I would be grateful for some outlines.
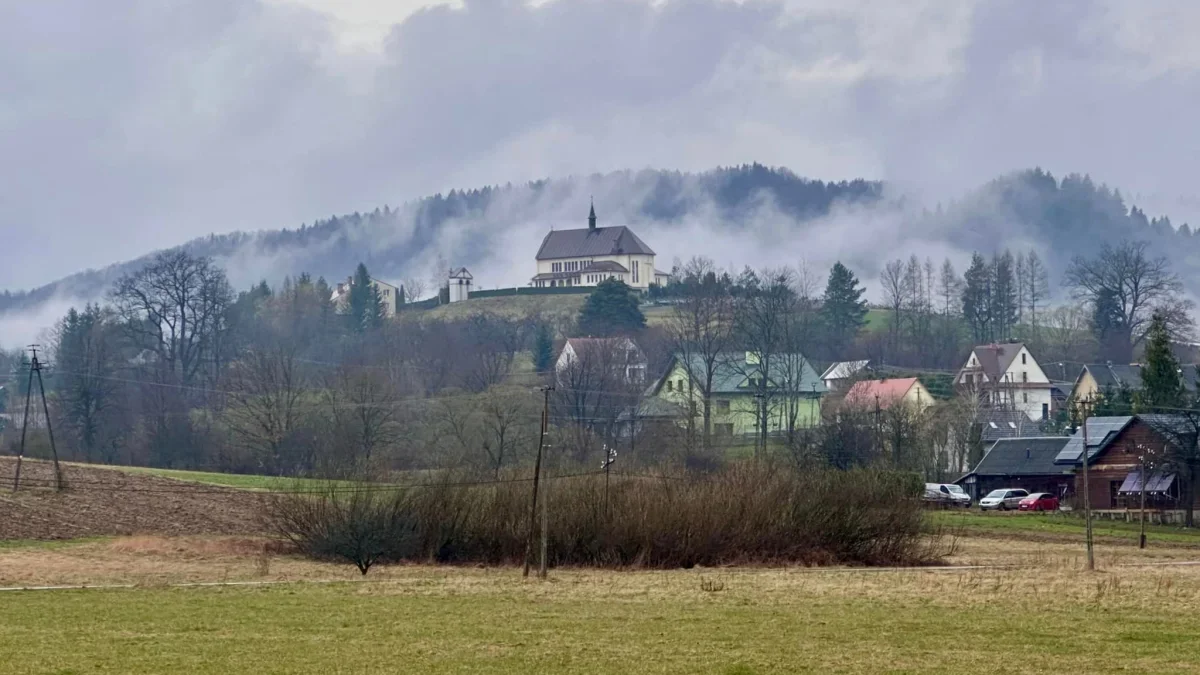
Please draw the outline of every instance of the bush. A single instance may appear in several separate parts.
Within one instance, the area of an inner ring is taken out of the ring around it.
[[[625,566],[667,568],[749,563],[779,563],[888,565],[925,563],[928,549],[923,545],[919,487],[908,474],[873,470],[798,472],[746,463],[712,474],[669,479],[612,475],[606,515],[602,474],[552,480],[548,497],[550,565]],[[454,563],[511,564],[522,560],[529,525],[530,485],[523,481],[471,487],[449,482],[441,486],[414,488],[396,493],[392,516],[367,521],[400,522],[404,546],[389,548],[377,560],[401,558]],[[350,523],[339,511],[316,505],[301,510],[313,519],[331,518],[326,524],[306,528],[333,542],[361,538],[334,533]],[[320,504],[338,499],[327,495],[310,500]],[[392,526],[377,525],[380,533]],[[356,549],[340,542],[338,548]]]
[[[302,553],[315,559],[330,560],[342,559],[353,563],[364,576],[374,563],[398,561],[413,555],[415,526],[407,502],[407,494],[394,490],[384,490],[366,485],[347,487],[332,483],[315,495],[293,494],[276,498],[272,503],[272,519],[278,532]]]

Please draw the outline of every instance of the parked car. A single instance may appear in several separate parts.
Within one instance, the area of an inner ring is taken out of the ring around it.
[[[1059,501],[1058,497],[1050,493],[1033,493],[1019,502],[1019,510],[1024,511],[1051,511],[1058,510],[1059,506]]]
[[[1023,489],[998,489],[990,492],[986,496],[979,500],[979,505],[981,510],[1001,510],[1018,509],[1021,501],[1029,495],[1028,491]]]
[[[962,487],[952,484],[945,484],[925,483],[925,501],[948,506],[969,508],[971,504],[971,498]]]

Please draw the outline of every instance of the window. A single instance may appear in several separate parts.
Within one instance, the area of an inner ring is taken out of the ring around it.
[[[1049,404],[1043,403],[1042,406],[1042,420],[1047,420],[1049,411]]]
[[[1027,371],[1022,371],[1021,375],[1022,379],[1022,382],[1027,383],[1028,381],[1028,375]]]
[[[667,384],[667,391],[669,392],[673,392],[674,387],[673,386],[673,381],[669,380],[668,380],[666,384]]]
[[[1028,394],[1027,392],[1023,392],[1022,395],[1023,403],[1029,403],[1029,399]]]
[[[639,277],[639,263],[636,261],[632,261],[632,279],[633,283],[637,284]]]
[[[730,410],[730,400],[716,400],[716,410],[720,413],[725,413],[727,414]]]
[[[1021,361],[1022,365],[1026,365],[1027,363],[1027,356],[1024,352],[1021,355]]]
[[[733,435],[733,429],[734,425],[731,423],[723,423],[719,424],[713,424],[716,435],[729,437]]]

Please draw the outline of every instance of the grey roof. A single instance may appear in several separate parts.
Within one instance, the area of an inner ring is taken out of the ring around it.
[[[840,379],[845,379],[851,377],[869,365],[870,360],[857,360],[855,361],[846,361],[836,362],[829,366],[821,376],[821,380]]]
[[[1123,387],[1131,391],[1137,391],[1142,389],[1141,370],[1142,366],[1138,364],[1123,365],[1106,363],[1104,364],[1085,364],[1082,369],[1091,374],[1100,389],[1108,389],[1117,390]],[[1194,393],[1197,389],[1197,373],[1196,366],[1191,364],[1185,364],[1181,366],[1182,383],[1186,390]],[[1080,378],[1084,375],[1081,371]]]
[[[769,388],[786,387],[789,376],[798,375],[798,381],[794,387],[787,387],[798,394],[823,395],[829,390],[805,357],[798,353],[781,353],[772,355],[770,365]],[[746,352],[730,352],[720,354],[715,361],[712,394],[753,394],[757,388],[750,386],[749,379],[761,375],[760,366],[746,363]],[[703,378],[705,371],[704,362],[696,355],[692,355],[690,366],[683,364],[693,378]],[[655,394],[663,387],[675,364],[682,361],[681,354],[675,354],[667,371],[653,386],[649,393]]]
[[[1041,434],[1040,425],[1023,412],[1019,411],[988,409],[980,412],[977,422],[981,425],[981,440],[986,443],[992,442],[1005,438],[1012,438],[1037,436]]]
[[[656,255],[650,248],[628,228],[623,226],[563,230],[553,230],[546,235],[536,256],[537,260],[613,255],[635,254],[640,255]]]
[[[1025,476],[1062,474],[1068,469],[1056,464],[1056,458],[1068,441],[1069,437],[1057,436],[1055,437],[1042,437],[1002,439],[995,442],[971,473],[978,476]]]
[[[1112,416],[1108,417],[1090,417],[1085,421],[1088,438],[1087,458],[1090,462],[1107,447],[1110,442],[1134,420],[1134,416]],[[1069,439],[1067,443],[1055,459],[1055,463],[1074,465],[1079,464],[1083,453],[1083,429],[1079,428]]]
[[[473,279],[473,277],[469,271],[464,267],[450,269],[449,278],[458,278]]]
[[[591,262],[578,272],[583,273],[610,272],[627,273],[629,270],[624,266],[619,263],[612,261],[599,261],[595,262]]]

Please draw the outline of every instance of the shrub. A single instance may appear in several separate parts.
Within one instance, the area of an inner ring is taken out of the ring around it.
[[[874,470],[804,472],[745,463],[712,474],[667,478],[612,476],[606,514],[602,474],[551,480],[547,500],[550,515],[548,551],[551,565],[630,566],[665,568],[751,563],[857,564],[876,565],[927,563],[928,548],[923,545],[919,488],[908,474]],[[447,481],[444,485],[403,490],[388,502],[396,510],[387,518],[366,520],[403,523],[403,541],[412,545],[387,549],[377,560],[405,558],[454,563],[517,564],[522,558],[529,526],[530,486],[526,481],[467,487]],[[311,514],[304,522],[332,517],[330,522],[307,528],[334,542],[362,537],[335,534],[354,520],[323,504],[288,510]],[[338,499],[325,494],[312,501],[322,504]],[[394,526],[377,525],[381,533]]]
[[[393,490],[383,490],[367,485],[347,487],[331,483],[315,495],[292,494],[278,497],[272,501],[271,514],[276,530],[300,552],[316,559],[342,559],[353,563],[363,575],[377,562],[396,561],[413,556],[415,527],[405,493]]]

